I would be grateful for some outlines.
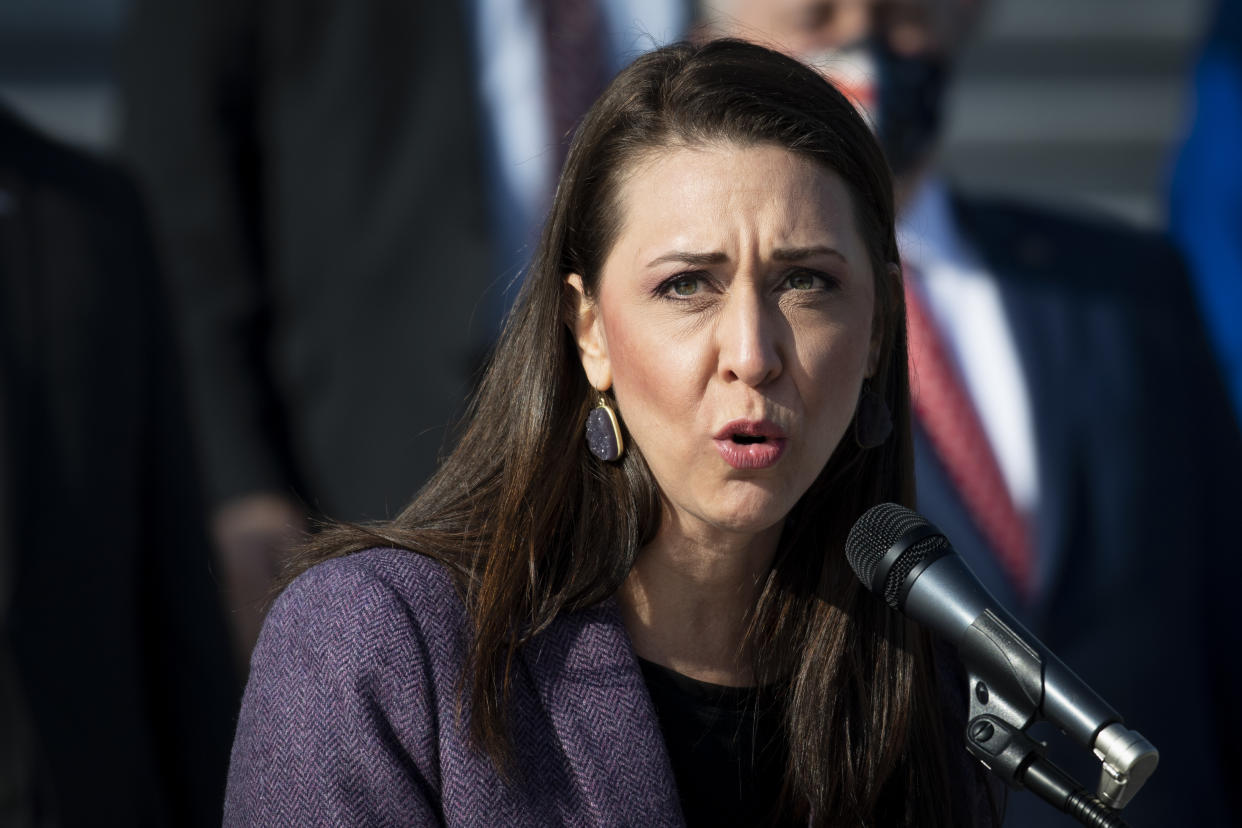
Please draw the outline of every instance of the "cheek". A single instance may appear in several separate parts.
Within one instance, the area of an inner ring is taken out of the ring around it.
[[[799,337],[796,347],[799,362],[810,373],[822,376],[846,376],[857,374],[860,378],[865,372],[869,346],[869,332],[856,328],[831,328],[826,330],[821,329],[805,337]]]
[[[682,421],[694,410],[697,366],[694,348],[682,343],[676,343],[648,316],[620,311],[605,315],[604,320],[614,392],[629,428],[637,440],[642,441],[646,435],[644,426]]]
[[[796,345],[799,380],[810,417],[816,420],[834,434],[845,426],[852,416],[866,371],[870,345],[870,330],[862,325],[838,325],[807,330],[797,337]]]

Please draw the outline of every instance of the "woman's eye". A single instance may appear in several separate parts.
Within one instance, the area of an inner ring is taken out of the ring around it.
[[[807,271],[795,271],[786,278],[786,283],[789,288],[797,291],[812,290],[819,286],[822,280],[812,273]]]
[[[699,292],[700,286],[700,279],[695,276],[691,276],[687,275],[676,278],[668,283],[668,290],[673,294],[677,296],[686,297],[691,296]]]
[[[690,302],[697,307],[710,291],[714,289],[710,274],[699,271],[691,271],[674,275],[661,282],[652,292],[654,298],[679,302]]]

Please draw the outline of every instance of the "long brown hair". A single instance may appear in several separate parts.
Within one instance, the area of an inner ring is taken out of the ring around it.
[[[659,490],[639,450],[631,444],[620,463],[604,464],[589,454],[582,435],[594,398],[570,334],[565,274],[580,273],[591,296],[620,224],[619,184],[640,158],[668,147],[722,142],[778,144],[836,173],[850,189],[859,233],[867,244],[876,287],[876,323],[883,335],[878,371],[871,381],[893,412],[894,432],[883,446],[863,451],[848,434],[791,513],[750,622],[759,683],[783,687],[784,723],[789,750],[785,795],[795,811],[813,814],[816,823],[949,824],[932,656],[926,636],[863,590],[844,564],[844,537],[855,519],[878,502],[914,503],[904,305],[900,276],[888,266],[898,260],[890,176],[880,149],[851,104],[818,75],[787,56],[739,41],[723,40],[700,45],[676,44],[642,56],[616,78],[576,131],[537,253],[462,426],[457,444],[415,500],[391,524],[329,527],[311,540],[289,577],[318,561],[377,545],[392,545],[433,557],[449,567],[458,580],[474,625],[470,671],[464,691],[473,738],[503,767],[509,754],[506,716],[515,656],[559,614],[594,605],[614,594],[662,519]]]

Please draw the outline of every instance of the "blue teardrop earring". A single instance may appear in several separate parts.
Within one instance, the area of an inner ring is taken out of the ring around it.
[[[588,416],[586,424],[586,438],[589,449],[594,456],[606,462],[614,462],[620,458],[624,450],[624,446],[620,426],[615,412],[609,404],[605,395],[601,393],[597,405]]]

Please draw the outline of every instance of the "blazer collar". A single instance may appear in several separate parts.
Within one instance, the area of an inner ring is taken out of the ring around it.
[[[592,825],[683,826],[683,822],[676,785],[656,715],[629,638],[613,598],[596,607],[563,615],[525,648],[523,657],[536,690],[555,731]]]

